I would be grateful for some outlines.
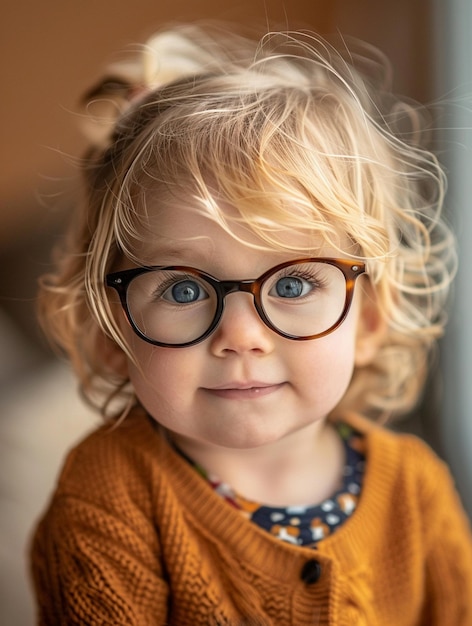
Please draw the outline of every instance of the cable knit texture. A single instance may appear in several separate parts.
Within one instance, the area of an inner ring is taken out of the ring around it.
[[[32,566],[38,606],[38,623],[45,625],[234,626],[472,626],[472,540],[469,526],[446,468],[421,441],[412,436],[396,435],[353,415],[346,421],[366,435],[367,467],[359,506],[351,518],[315,550],[282,542],[250,522],[215,493],[209,484],[182,458],[176,454],[143,413],[137,411],[117,427],[104,426],[79,444],[69,455],[51,503],[33,538]]]

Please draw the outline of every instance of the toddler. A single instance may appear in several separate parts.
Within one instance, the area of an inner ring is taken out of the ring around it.
[[[445,186],[443,170],[424,143],[428,119],[420,108],[392,96],[387,65],[380,53],[363,44],[336,47],[312,33],[269,33],[259,41],[212,27],[178,25],[151,38],[139,54],[109,67],[102,81],[87,94],[84,118],[91,144],[82,162],[83,195],[54,273],[42,279],[41,314],[50,336],[72,361],[85,397],[101,411],[107,422],[69,453],[55,492],[33,539],[32,564],[40,624],[295,626],[464,626],[472,624],[472,542],[469,526],[446,466],[414,436],[394,434],[378,423],[412,410],[419,398],[434,346],[443,331],[445,301],[455,268],[454,239],[440,216]]]

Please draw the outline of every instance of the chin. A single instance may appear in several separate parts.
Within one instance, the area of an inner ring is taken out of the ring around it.
[[[210,436],[201,439],[201,442],[220,447],[237,450],[250,450],[277,443],[291,434],[287,432],[271,432],[267,429],[262,430],[258,428],[255,429],[240,427],[229,429],[225,432],[214,433]]]

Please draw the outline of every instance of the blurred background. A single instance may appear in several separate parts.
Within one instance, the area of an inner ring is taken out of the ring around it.
[[[73,159],[84,147],[74,112],[80,95],[94,82],[104,64],[130,43],[141,41],[165,22],[212,18],[276,28],[308,27],[326,34],[337,32],[358,37],[378,46],[391,58],[395,71],[394,89],[422,102],[448,97],[454,104],[445,103],[439,136],[443,159],[450,172],[449,213],[461,240],[461,262],[449,332],[442,344],[441,364],[429,384],[422,407],[398,427],[421,435],[450,463],[466,508],[472,513],[472,415],[470,295],[468,272],[472,262],[472,208],[472,142],[470,126],[472,3],[468,0],[292,0],[242,0],[224,3],[219,0],[174,0],[170,4],[151,0],[82,0],[77,2],[18,0],[3,5],[1,21],[0,174],[0,624],[26,626],[35,622],[25,558],[31,528],[49,496],[66,450],[99,420],[81,403],[67,365],[54,356],[39,333],[34,313],[37,276],[47,270],[50,250],[59,238],[71,204],[74,170]]]

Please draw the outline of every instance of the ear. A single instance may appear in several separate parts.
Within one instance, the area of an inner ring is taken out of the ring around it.
[[[370,281],[367,279],[360,284],[360,310],[357,325],[355,359],[355,363],[356,367],[364,367],[370,364],[375,357],[386,336],[387,328],[387,324],[380,310],[374,289]]]

